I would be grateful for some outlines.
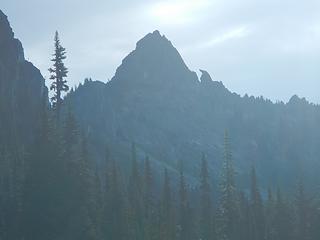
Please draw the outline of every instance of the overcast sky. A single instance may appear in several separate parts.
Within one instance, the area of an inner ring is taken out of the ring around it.
[[[242,95],[246,93],[256,96],[262,95],[275,101],[279,100],[288,101],[293,94],[305,97],[310,101],[320,103],[320,0],[176,0],[161,1],[149,0],[57,0],[53,1],[41,0],[1,0],[0,7],[8,17],[16,35],[23,43],[26,58],[34,63],[41,71],[44,76],[48,76],[47,70],[50,65],[50,55],[53,51],[53,37],[56,29],[60,32],[62,45],[67,48],[68,58],[66,64],[70,71],[69,78],[71,85],[79,83],[86,77],[91,77],[96,80],[108,81],[114,75],[116,68],[127,54],[135,48],[135,43],[146,34],[157,29],[174,43],[191,70],[205,69],[211,74],[213,79],[221,81],[231,90]]]

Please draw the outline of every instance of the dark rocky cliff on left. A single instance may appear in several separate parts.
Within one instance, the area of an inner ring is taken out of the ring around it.
[[[5,14],[0,9],[0,117],[0,141],[1,147],[8,147],[13,148],[26,145],[32,142],[34,137],[34,133],[39,117],[39,110],[43,101],[47,99],[48,92],[46,88],[44,79],[39,70],[31,63],[25,60],[23,48],[21,42],[14,37],[14,33]]]

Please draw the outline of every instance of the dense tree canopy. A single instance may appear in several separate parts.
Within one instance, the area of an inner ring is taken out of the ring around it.
[[[294,192],[277,190],[276,193],[271,190],[266,194],[259,188],[257,175],[254,166],[250,171],[252,176],[245,189],[240,189],[236,186],[237,178],[233,164],[230,140],[227,132],[224,141],[225,151],[218,194],[213,196],[212,187],[219,187],[210,180],[207,160],[205,154],[198,160],[200,172],[199,181],[190,185],[184,174],[183,167],[177,172],[166,168],[162,177],[155,177],[153,170],[154,166],[148,157],[140,160],[137,154],[136,145],[132,143],[131,164],[130,169],[120,167],[110,154],[111,149],[106,150],[105,171],[97,171],[95,163],[92,159],[86,135],[81,132],[71,110],[64,112],[62,124],[57,126],[54,120],[54,113],[44,107],[35,145],[26,153],[15,156],[3,150],[0,155],[2,166],[7,169],[8,174],[1,176],[1,198],[0,207],[1,211],[0,234],[1,239],[24,239],[28,240],[59,239],[89,239],[93,240],[104,239],[144,239],[167,240],[198,239],[283,240],[300,239],[317,240],[320,236],[319,227],[320,222],[319,199],[315,192],[308,192],[300,180]],[[4,165],[14,158],[17,165]]]

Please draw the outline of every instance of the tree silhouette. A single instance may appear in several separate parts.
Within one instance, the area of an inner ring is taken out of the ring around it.
[[[54,94],[51,98],[52,104],[53,102],[53,106],[57,111],[58,118],[60,114],[60,110],[62,102],[62,94],[63,92],[67,92],[69,89],[69,85],[68,87],[67,82],[65,79],[67,76],[68,70],[65,66],[63,60],[67,59],[66,58],[66,52],[65,48],[61,46],[58,32],[56,31],[54,39],[55,50],[53,56],[54,57],[50,60],[53,62],[53,67],[49,68],[50,76],[50,80],[52,80],[51,87],[50,85],[50,90],[54,90]]]

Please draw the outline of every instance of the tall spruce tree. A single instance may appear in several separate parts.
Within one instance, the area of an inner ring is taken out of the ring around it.
[[[153,188],[152,190],[153,183],[153,179],[152,172],[151,170],[149,157],[146,157],[144,163],[144,170],[143,185],[144,209],[145,215],[148,219],[148,217],[151,213],[152,209],[153,197]]]
[[[110,237],[111,232],[110,225],[111,221],[112,223],[111,213],[112,209],[111,208],[112,203],[111,198],[111,187],[112,187],[111,183],[112,177],[111,179],[112,173],[113,165],[110,158],[110,152],[108,146],[106,146],[105,153],[105,163],[104,180],[103,191],[102,218],[101,227],[103,236],[105,236],[108,240]]]
[[[253,166],[251,170],[251,194],[250,203],[251,207],[250,216],[250,223],[251,235],[250,239],[254,240],[258,240],[263,239],[265,232],[264,211],[263,203],[262,200],[257,180],[255,167]]]
[[[280,189],[278,189],[277,192],[275,207],[275,220],[274,229],[275,235],[274,233],[275,240],[291,239],[294,237],[293,232],[294,234],[293,227],[293,220],[292,215],[293,211],[289,204],[287,200],[285,200]]]
[[[80,235],[78,239],[94,240],[98,239],[99,235],[99,227],[96,220],[97,216],[97,210],[98,208],[97,203],[95,182],[94,173],[89,157],[88,147],[87,140],[83,135],[81,143],[81,149],[79,165],[79,203],[80,223],[79,225]]]
[[[224,159],[222,173],[220,188],[221,193],[220,194],[221,200],[220,198],[219,217],[219,234],[221,239],[234,240],[238,238],[237,234],[239,220],[239,213],[235,180],[235,172],[232,159],[232,154],[230,148],[229,136],[227,131],[225,131],[224,140]]]
[[[214,221],[213,217],[214,215],[212,204],[212,200],[211,193],[212,195],[210,184],[210,178],[209,174],[208,165],[205,154],[202,154],[200,174],[200,211],[199,222],[200,238],[204,240],[209,240],[214,239],[215,235],[215,228]]]
[[[305,190],[304,184],[302,179],[301,176],[297,185],[297,188],[294,201],[295,211],[295,239],[304,240],[309,240],[311,236],[310,235],[310,228],[311,224],[310,219],[310,213],[311,207],[309,203],[309,199],[307,197]]]
[[[143,201],[142,192],[141,179],[137,159],[137,152],[135,143],[132,143],[132,147],[131,152],[132,150],[131,163],[131,172],[128,187],[128,197],[129,203],[128,214],[129,226],[130,238],[134,240],[135,239],[141,239],[143,235],[143,206],[142,207]]]
[[[312,222],[310,227],[311,237],[312,240],[319,239],[320,239],[320,227],[319,229],[320,223],[320,201],[319,196],[316,201],[315,200],[313,204],[312,218]]]
[[[108,193],[109,200],[107,201],[108,205],[108,212],[106,225],[103,227],[107,229],[106,234],[106,239],[115,239],[124,240],[128,239],[128,228],[126,210],[126,205],[124,200],[124,196],[123,185],[120,178],[120,174],[117,166],[115,160],[111,159],[111,164],[110,162],[111,169],[109,179],[109,195]]]
[[[239,208],[240,216],[239,223],[239,227],[238,236],[239,234],[238,240],[250,240],[250,206],[249,201],[246,195],[242,190],[239,195]]]
[[[144,239],[151,239],[154,237],[155,231],[155,227],[156,221],[155,223],[154,198],[154,191],[153,186],[154,188],[153,181],[154,181],[151,168],[150,163],[149,157],[146,157],[144,163],[143,187],[143,210],[144,212],[143,217]]]
[[[24,215],[23,219],[24,233],[24,239],[28,240],[53,239],[59,238],[66,231],[66,221],[64,208],[65,198],[65,184],[63,181],[65,174],[58,141],[59,137],[54,129],[49,117],[48,110],[44,102],[40,115],[41,117],[41,123],[39,126],[39,130],[36,135],[35,144],[31,151],[30,158],[28,161],[28,165],[24,190],[24,205],[23,209]]]
[[[275,239],[275,200],[271,189],[269,187],[268,192],[268,196],[266,204],[265,225],[265,239],[267,240],[271,240]]]
[[[159,239],[173,240],[176,239],[176,228],[175,213],[173,203],[173,199],[171,188],[170,181],[167,169],[165,169],[164,174],[164,180],[162,193],[162,197],[160,206],[161,210],[160,209],[159,234]]]
[[[58,32],[56,31],[54,39],[54,46],[55,48],[54,52],[53,57],[51,60],[53,63],[53,67],[49,68],[50,76],[50,80],[52,80],[52,82],[49,89],[54,91],[54,95],[51,98],[52,104],[53,102],[53,107],[56,108],[58,119],[60,115],[60,111],[62,103],[62,94],[63,92],[67,92],[69,89],[69,85],[68,87],[67,82],[65,79],[67,76],[68,70],[65,66],[63,61],[66,59],[66,51],[64,47],[62,47],[60,41]]]
[[[178,239],[183,240],[189,240],[194,239],[193,232],[193,227],[192,216],[189,199],[188,198],[188,191],[183,170],[183,166],[182,165],[180,171],[179,192],[179,224]]]
[[[80,147],[81,149],[80,142],[80,136],[77,122],[75,117],[72,111],[70,106],[68,106],[66,114],[62,128],[63,141],[61,142],[62,154],[64,162],[66,166],[66,169],[68,173],[67,177],[72,178],[75,174],[79,174],[76,172],[78,164],[78,158]]]

